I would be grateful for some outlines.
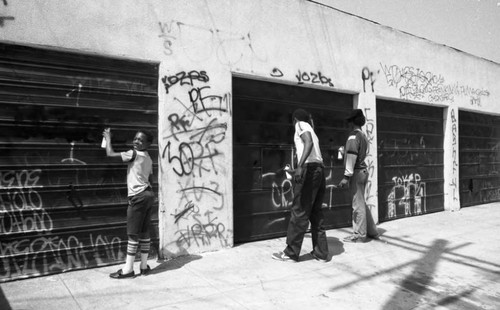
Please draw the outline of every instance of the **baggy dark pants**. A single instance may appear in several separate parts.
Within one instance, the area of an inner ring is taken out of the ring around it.
[[[326,185],[323,165],[319,164],[306,164],[305,171],[302,183],[296,183],[294,189],[294,196],[293,205],[291,211],[291,218],[288,226],[287,235],[287,246],[284,253],[296,261],[299,258],[304,237],[310,221],[311,225],[312,243],[314,252],[316,256],[323,259],[327,259],[328,255],[328,245],[325,230],[323,226],[324,221],[324,217],[322,209],[323,198],[326,190]]]

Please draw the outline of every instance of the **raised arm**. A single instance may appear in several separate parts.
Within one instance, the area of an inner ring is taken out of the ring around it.
[[[106,140],[106,154],[108,157],[112,157],[117,158],[117,157],[121,158],[121,153],[117,152],[114,151],[112,145],[112,140],[111,136],[112,136],[111,132],[111,128],[106,128],[103,132],[103,136]]]

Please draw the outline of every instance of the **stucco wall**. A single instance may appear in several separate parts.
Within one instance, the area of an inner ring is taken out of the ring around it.
[[[353,104],[375,113],[375,98],[379,97],[446,107],[445,156],[454,160],[445,160],[445,201],[447,209],[456,209],[459,204],[455,195],[458,171],[454,157],[458,146],[453,125],[460,109],[499,114],[500,65],[317,4],[302,0],[204,1],[200,0],[140,1],[125,0],[73,1],[21,1],[9,0],[0,4],[0,41],[28,44],[151,61],[160,63],[159,97],[160,201],[160,232],[163,254],[168,257],[186,253],[209,251],[232,245],[232,168],[231,75],[237,74],[336,91],[360,94]],[[376,211],[376,172],[371,177],[371,194]],[[312,74],[321,74],[322,79],[312,80]],[[376,156],[376,145],[372,145],[370,152]],[[376,121],[369,127],[376,133]]]

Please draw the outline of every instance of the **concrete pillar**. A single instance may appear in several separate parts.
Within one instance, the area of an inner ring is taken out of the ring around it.
[[[365,193],[366,201],[372,213],[372,215],[376,223],[379,223],[378,212],[378,166],[377,143],[377,133],[376,110],[376,95],[372,92],[363,92],[354,97],[354,101],[353,105],[355,109],[362,109],[366,119],[366,123],[363,127],[363,130],[367,136],[370,143],[368,155],[366,159],[366,162],[368,166],[369,178]]]
[[[456,211],[460,209],[459,180],[459,144],[458,121],[458,108],[455,106],[451,106],[444,109],[443,115],[444,137],[443,147],[444,149],[444,209],[447,210]]]

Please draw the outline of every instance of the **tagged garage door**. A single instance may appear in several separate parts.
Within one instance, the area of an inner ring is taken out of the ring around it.
[[[498,201],[500,201],[500,116],[495,116],[463,111],[459,111],[459,168],[460,190],[460,203],[462,207],[470,206]]]
[[[234,242],[240,242],[285,236],[293,197],[293,181],[287,178],[283,168],[294,160],[293,145],[293,136],[294,130],[291,120],[292,112],[298,108],[304,108],[313,115],[315,130],[318,136],[326,169],[327,189],[323,205],[327,228],[346,226],[351,224],[351,207],[347,191],[333,188],[331,184],[338,184],[343,173],[343,160],[338,158],[338,148],[345,143],[348,133],[345,120],[351,111],[353,97],[349,95],[301,87],[237,78],[233,78],[234,177]]]
[[[383,221],[444,210],[443,143],[443,108],[382,100],[377,100],[378,174],[379,220]]]
[[[0,282],[10,280],[122,262],[125,257],[127,240],[126,225],[127,192],[126,187],[126,165],[107,159],[100,145],[103,127],[113,127],[115,152],[130,149],[133,136],[139,128],[149,129],[155,134],[157,126],[157,65],[21,46],[0,44],[0,278]],[[155,144],[150,153],[154,161],[159,156]],[[155,218],[153,232],[157,230],[157,217]],[[158,242],[157,233],[152,241]]]

